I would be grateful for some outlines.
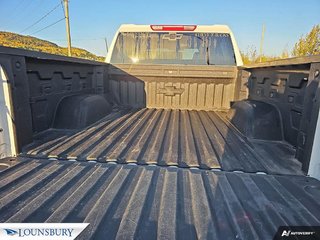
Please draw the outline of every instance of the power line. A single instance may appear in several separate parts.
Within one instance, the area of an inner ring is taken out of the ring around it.
[[[60,0],[63,13],[63,14],[66,18],[65,10],[64,7],[63,0]]]
[[[22,33],[31,28],[40,22],[49,15],[53,12],[59,7],[61,3],[60,3],[57,5],[47,13],[35,22],[28,27],[22,30],[20,33]]]
[[[30,35],[28,36],[33,35],[42,31],[60,22],[64,20],[66,18],[64,17],[62,18],[51,24],[50,24],[43,28],[37,31],[30,34]]]

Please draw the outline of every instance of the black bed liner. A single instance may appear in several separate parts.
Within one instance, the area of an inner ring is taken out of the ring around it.
[[[298,225],[310,226],[315,225],[320,225],[320,182],[312,178],[303,176],[277,176],[243,173],[216,172],[212,170],[188,169],[174,167],[144,166],[128,164],[122,164],[45,160],[20,159],[21,162],[0,174],[0,222],[83,222],[90,223],[89,227],[80,235],[80,239],[111,239],[115,238],[128,239],[136,238],[143,239],[152,239],[156,238],[173,239],[271,239],[279,226]]]
[[[23,152],[23,156],[42,158],[48,158],[84,160],[95,160],[101,162],[115,161],[119,163],[155,164],[161,166],[196,167],[203,169],[220,169],[226,171],[261,172],[276,174],[302,174],[300,164],[294,157],[295,151],[292,146],[284,142],[258,141],[249,140],[244,137],[225,119],[221,113],[210,111],[171,110],[155,109],[142,109],[122,112],[114,112],[102,120],[88,128],[81,131],[59,130],[51,129],[38,135],[34,143],[26,147]]]

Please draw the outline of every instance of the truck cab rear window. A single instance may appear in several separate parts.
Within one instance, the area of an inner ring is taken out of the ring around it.
[[[118,35],[111,58],[111,63],[140,64],[174,64],[197,65],[236,65],[234,51],[230,36],[229,34],[221,33],[187,33],[161,32],[123,32]]]

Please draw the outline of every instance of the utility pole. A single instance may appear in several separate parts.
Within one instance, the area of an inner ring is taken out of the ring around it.
[[[67,36],[68,46],[68,56],[72,56],[71,49],[71,35],[70,30],[69,17],[68,0],[63,0],[64,2],[65,13],[66,25]]]
[[[108,52],[108,45],[107,38],[104,38],[106,47],[107,54]]]
[[[265,29],[265,24],[263,24],[262,27],[262,32],[260,46],[260,55],[259,62],[262,62],[263,48],[264,39]]]

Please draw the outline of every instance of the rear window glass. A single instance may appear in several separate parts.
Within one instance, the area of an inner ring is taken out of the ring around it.
[[[152,32],[148,33],[140,32],[123,32],[118,35],[112,55],[111,59],[111,63],[142,64],[178,64],[201,65],[236,65],[235,57],[230,35],[223,33],[192,33]]]

